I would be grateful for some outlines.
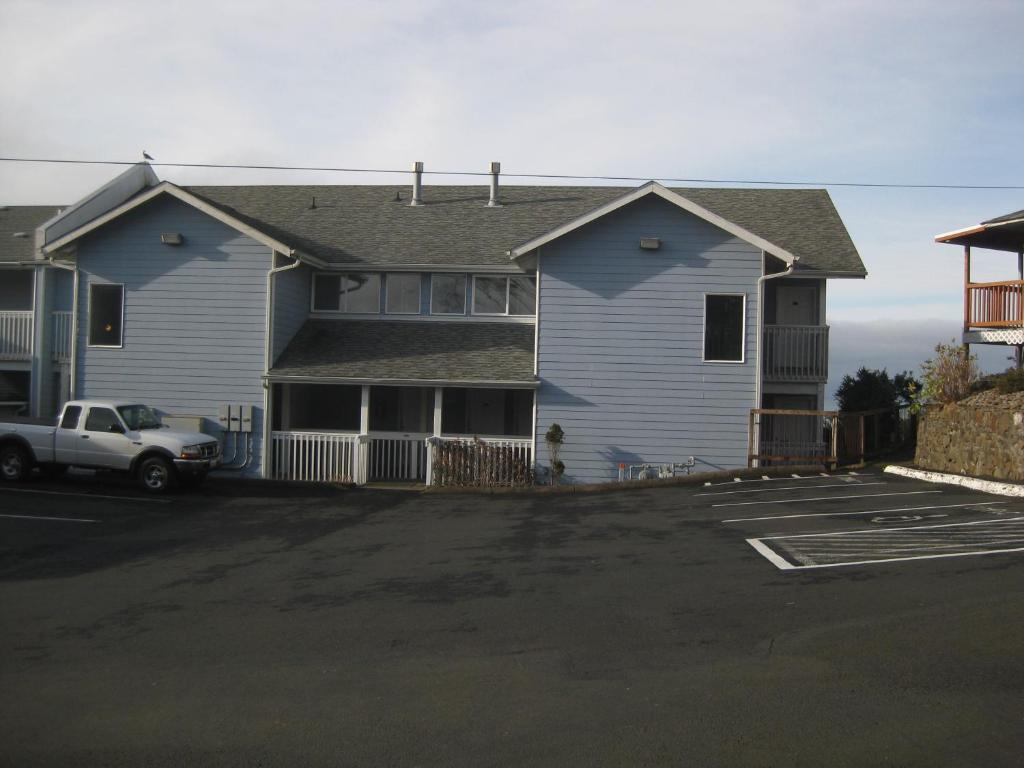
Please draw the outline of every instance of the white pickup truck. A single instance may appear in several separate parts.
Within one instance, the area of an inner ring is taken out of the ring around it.
[[[89,400],[77,400],[66,403],[55,426],[47,420],[21,419],[0,422],[0,481],[17,481],[26,479],[36,465],[46,474],[59,475],[70,466],[131,472],[145,491],[162,494],[177,482],[187,485],[199,485],[210,470],[221,464],[220,441],[208,435],[181,431],[164,426],[152,408],[138,403]]]

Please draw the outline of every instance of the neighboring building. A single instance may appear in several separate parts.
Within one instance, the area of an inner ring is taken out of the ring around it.
[[[53,410],[69,391],[71,296],[72,273],[48,265],[37,258],[36,230],[58,213],[58,206],[2,206],[0,210],[0,414],[21,414]]]
[[[826,279],[865,277],[863,265],[825,190],[731,189],[669,189],[652,182],[636,188],[499,186],[496,171],[488,187],[440,186],[423,189],[419,171],[412,186],[279,186],[181,187],[159,180],[142,164],[53,219],[40,233],[39,259],[73,268],[75,314],[71,395],[140,399],[176,416],[200,420],[206,429],[252,429],[227,438],[228,452],[253,475],[315,479],[424,479],[433,454],[425,438],[468,440],[477,435],[507,448],[520,461],[548,464],[543,434],[557,421],[567,433],[562,453],[569,482],[615,480],[620,463],[672,464],[693,455],[697,470],[740,467],[747,464],[749,410],[754,407],[821,409],[827,375]]]
[[[964,246],[964,307],[962,343],[966,346],[975,344],[1014,346],[1017,367],[1024,365],[1024,210],[985,221],[979,224],[935,236],[937,242]],[[972,247],[1008,252],[1016,255],[1016,279],[981,283],[972,281],[971,274]]]

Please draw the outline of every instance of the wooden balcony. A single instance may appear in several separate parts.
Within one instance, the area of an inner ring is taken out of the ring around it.
[[[0,361],[30,361],[32,356],[34,324],[32,311],[0,311]]]
[[[806,382],[817,383],[826,382],[828,375],[828,346],[829,330],[828,326],[765,325],[762,352],[762,371],[764,380],[772,382]]]
[[[1024,328],[1024,280],[1011,280],[1007,281],[982,283],[968,282],[965,288],[965,313],[964,328],[1019,329]]]

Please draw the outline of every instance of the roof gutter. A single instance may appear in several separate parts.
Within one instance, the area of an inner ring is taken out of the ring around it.
[[[45,259],[52,268],[64,269],[73,272],[72,322],[71,333],[69,400],[77,399],[77,376],[76,378],[79,322],[79,270],[77,261],[73,264],[60,263],[51,255]]]
[[[763,343],[764,309],[763,295],[764,291],[764,283],[769,280],[792,276],[800,257],[794,257],[794,261],[782,272],[771,274],[762,274],[757,280],[757,298],[758,302],[757,315],[757,332],[755,341],[756,357],[754,405],[755,409],[761,408],[763,367],[761,356]],[[753,452],[759,443],[759,428],[755,428],[753,435],[753,445],[748,446],[748,450]],[[762,251],[762,264],[764,265],[767,253]]]
[[[275,267],[273,263],[277,252],[271,251],[271,259],[272,267],[267,273],[266,309],[265,314],[265,362],[264,377],[263,430],[263,449],[261,455],[261,476],[268,477],[268,455],[267,446],[269,445],[271,421],[269,411],[271,396],[270,388],[266,384],[266,376],[272,365],[274,322],[274,295],[275,275],[300,267],[304,263],[294,253],[294,249],[290,249],[286,257],[294,259],[293,263]]]
[[[338,384],[392,386],[412,386],[431,387],[444,386],[466,388],[492,388],[497,387],[523,389],[537,389],[541,383],[536,380],[467,380],[445,379],[398,379],[328,376],[310,376],[267,373],[263,378],[266,382],[289,383]]]

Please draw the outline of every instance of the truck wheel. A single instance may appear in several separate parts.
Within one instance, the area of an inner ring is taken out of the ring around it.
[[[151,456],[140,463],[138,470],[138,481],[144,490],[151,493],[164,493],[170,488],[173,478],[173,469],[169,461],[159,456]]]
[[[19,445],[7,445],[0,449],[0,479],[9,482],[21,481],[27,478],[31,470],[31,459],[27,452]]]

